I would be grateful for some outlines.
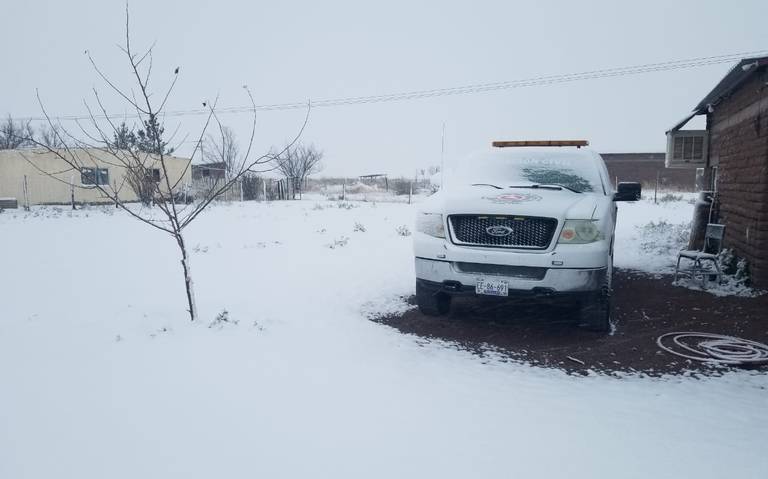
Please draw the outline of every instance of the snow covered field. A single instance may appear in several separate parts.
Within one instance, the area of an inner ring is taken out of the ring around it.
[[[412,228],[414,207],[405,204],[343,203],[321,200],[218,205],[187,230],[201,319],[197,325],[188,323],[179,260],[172,240],[107,207],[76,211],[48,208],[0,213],[0,478],[275,477],[552,477],[595,478],[766,477],[768,473],[768,375],[745,371],[714,378],[571,377],[559,371],[483,359],[438,343],[427,343],[366,320],[366,312],[404,307],[400,297],[413,291],[411,240],[400,226]],[[678,248],[673,225],[690,221],[692,206],[685,200],[652,205],[648,201],[620,206],[615,265],[655,272],[668,271]],[[211,323],[225,309],[230,323]]]

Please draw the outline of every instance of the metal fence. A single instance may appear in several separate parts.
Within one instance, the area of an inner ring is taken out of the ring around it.
[[[287,179],[271,179],[255,176],[245,176],[236,181],[216,199],[223,201],[266,201],[295,199],[300,196],[301,191],[294,182]],[[219,189],[227,183],[225,179],[199,178],[193,180],[190,186],[190,196],[195,200],[203,198],[213,190]]]

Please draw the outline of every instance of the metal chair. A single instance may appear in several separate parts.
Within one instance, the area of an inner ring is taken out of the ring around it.
[[[703,249],[699,250],[681,250],[678,255],[674,281],[677,281],[679,274],[689,275],[692,280],[700,275],[702,288],[706,290],[706,282],[709,276],[715,274],[718,285],[721,280],[722,273],[717,259],[722,247],[725,226],[717,224],[707,224],[705,233]],[[694,262],[690,270],[680,271],[680,263],[683,258]],[[705,268],[704,263],[710,261],[714,267],[715,272],[713,273],[710,267]]]

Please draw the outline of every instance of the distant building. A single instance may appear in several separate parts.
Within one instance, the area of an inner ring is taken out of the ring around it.
[[[660,188],[682,191],[693,191],[695,186],[695,173],[689,170],[681,169],[665,169],[665,152],[654,152],[652,153],[600,153],[605,162],[612,181],[635,181],[643,183],[648,188],[653,188],[658,176]]]
[[[81,173],[74,169],[63,160],[47,150],[29,149],[0,150],[0,198],[16,198],[21,206],[28,199],[30,205],[45,204],[69,204],[72,199],[72,191],[76,203],[102,203],[111,201],[94,185],[99,185],[111,192],[115,191],[120,199],[127,202],[138,201],[138,196],[127,181],[126,170],[110,154],[98,149],[83,149],[59,150],[62,155],[77,155],[79,165],[88,165]],[[190,159],[166,156],[165,161],[168,176],[172,184],[178,183],[180,190],[191,183]],[[159,182],[161,190],[165,190],[162,170],[159,160],[149,158],[149,165],[153,180]]]
[[[724,246],[733,249],[737,256],[748,261],[754,285],[762,287],[768,286],[768,57],[746,58],[735,66],[695,108],[691,114],[668,131],[667,166],[671,168],[703,167],[708,188],[715,191],[715,213],[719,208],[719,222],[726,225]],[[706,115],[706,130],[682,130],[683,126],[696,115]]]
[[[196,180],[208,178],[219,180],[225,178],[226,174],[226,163],[222,162],[213,162],[209,163],[192,165],[192,178]]]

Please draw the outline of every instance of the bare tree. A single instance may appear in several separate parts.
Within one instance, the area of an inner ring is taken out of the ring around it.
[[[312,174],[319,172],[322,168],[322,164],[323,152],[319,150],[313,145],[303,145],[299,144],[294,146],[289,145],[284,148],[281,154],[276,155],[278,168],[285,178],[291,183],[294,194],[298,191],[300,198],[302,193],[305,180]]]
[[[0,124],[0,150],[5,149],[15,149],[31,145],[34,132],[30,122],[15,121],[9,114],[5,121]]]
[[[225,175],[228,179],[236,170],[239,162],[240,152],[235,133],[230,127],[222,125],[219,129],[219,135],[208,135],[208,139],[207,144],[204,150],[204,157],[207,162],[212,163],[222,163],[225,169]]]
[[[65,142],[63,137],[61,134],[61,127],[58,125],[45,125],[40,129],[39,138],[39,142],[53,149],[61,148],[65,146]]]
[[[203,103],[207,116],[189,159],[180,173],[171,174],[168,140],[164,136],[163,118],[166,104],[178,79],[179,67],[175,67],[169,86],[158,96],[149,89],[152,66],[153,45],[142,53],[135,52],[131,43],[129,12],[126,6],[125,45],[120,46],[129,66],[133,87],[122,88],[104,74],[90,54],[86,52],[95,71],[113,93],[133,110],[143,128],[136,136],[135,146],[116,140],[130,137],[124,124],[116,125],[105,108],[98,90],[94,89],[94,96],[99,115],[86,103],[90,121],[87,128],[79,123],[81,136],[88,140],[80,140],[63,128],[55,136],[69,139],[63,149],[54,149],[36,140],[36,144],[55,156],[86,179],[96,179],[86,187],[98,190],[102,195],[131,216],[145,224],[172,237],[179,249],[189,315],[193,322],[197,317],[194,289],[184,231],[215,199],[221,195],[236,181],[249,172],[261,172],[273,169],[271,162],[283,151],[251,157],[256,121],[256,108],[251,91],[244,87],[252,106],[253,118],[250,138],[245,152],[239,159],[228,178],[215,182],[192,203],[180,202],[180,194],[185,186],[183,182],[194,158],[200,154],[202,141],[209,126],[214,123],[223,129],[216,113],[216,101]],[[156,208],[136,208],[125,202],[119,194],[124,185],[137,179],[144,181],[143,187],[148,188]],[[99,167],[106,164],[126,173],[120,182],[106,183],[99,180]],[[50,127],[54,124],[38,94],[38,102]],[[309,107],[298,136],[285,148],[291,148],[300,136],[309,117]],[[26,157],[31,164],[35,164],[34,153]]]

